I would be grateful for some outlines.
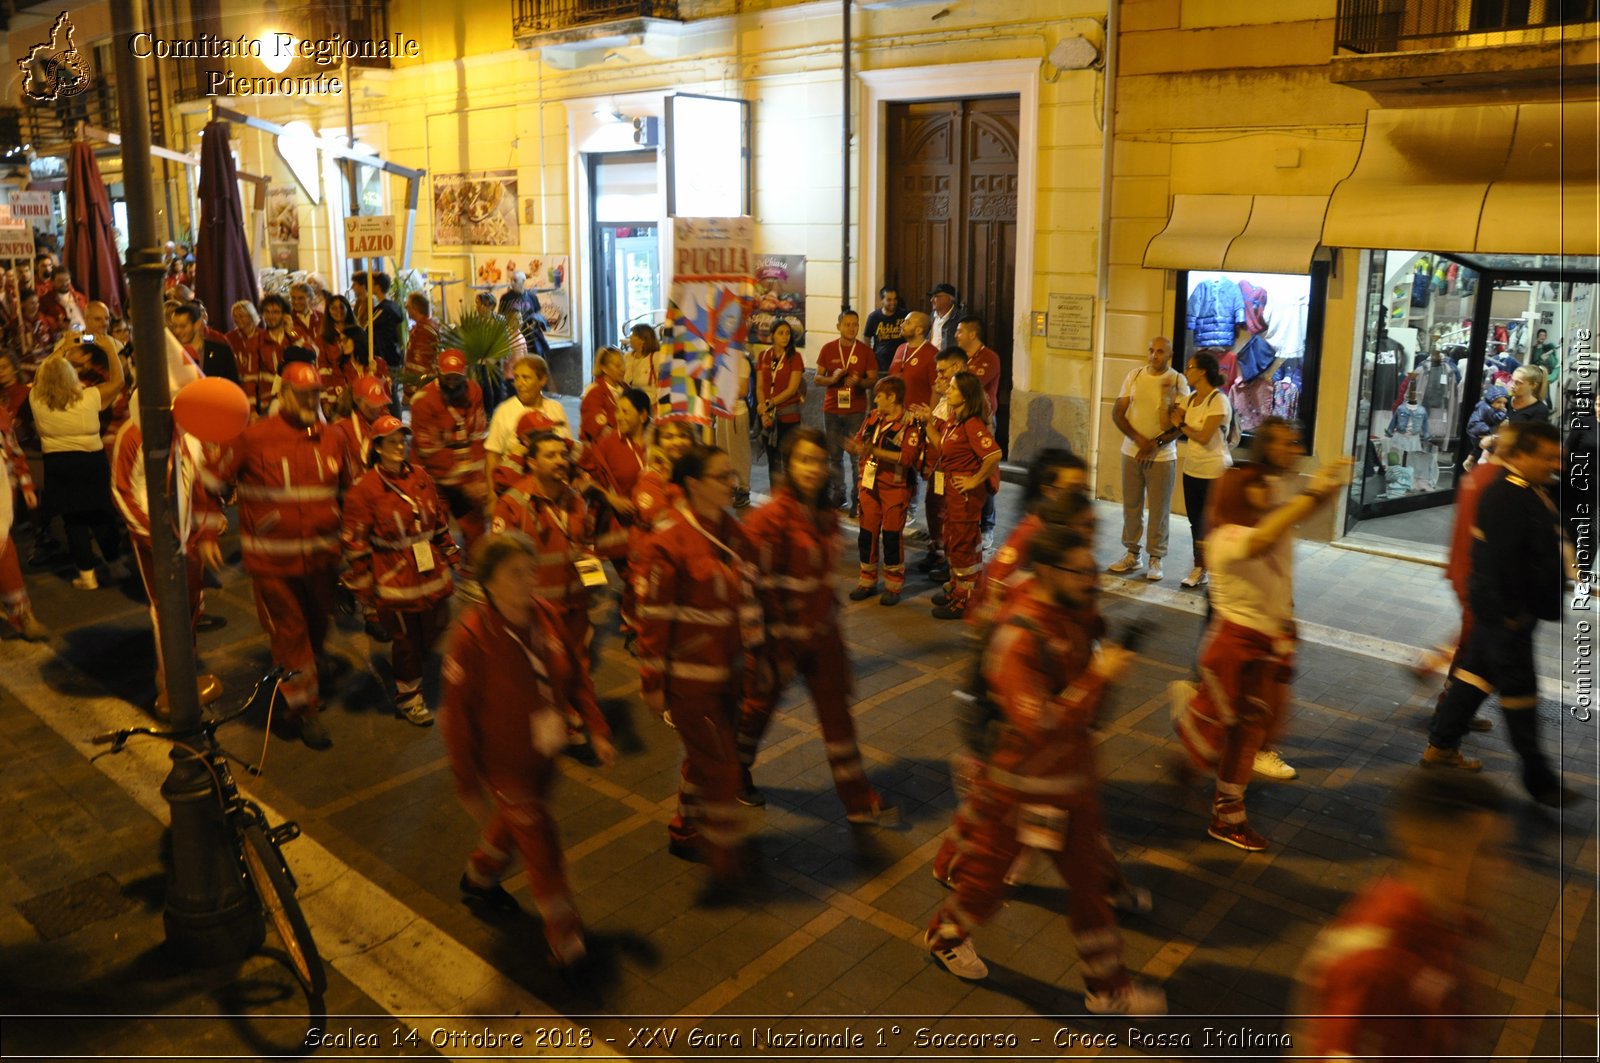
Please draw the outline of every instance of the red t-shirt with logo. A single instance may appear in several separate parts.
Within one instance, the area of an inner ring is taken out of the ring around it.
[[[859,340],[850,341],[836,340],[825,345],[819,353],[816,368],[818,376],[830,376],[841,370],[847,375],[855,374],[868,382],[876,373],[876,360],[873,347]],[[825,414],[848,415],[866,413],[870,408],[870,390],[865,382],[849,389],[836,384],[824,390],[823,409]]]

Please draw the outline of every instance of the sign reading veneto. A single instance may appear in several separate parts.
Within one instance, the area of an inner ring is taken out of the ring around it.
[[[395,219],[393,215],[380,216],[362,216],[347,218],[345,222],[346,255],[353,258],[392,257],[396,255]]]
[[[33,230],[26,224],[2,224],[0,228],[0,259],[8,259],[31,260],[34,254]]]

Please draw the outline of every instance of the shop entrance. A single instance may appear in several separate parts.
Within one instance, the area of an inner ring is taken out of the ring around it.
[[[591,196],[591,301],[597,345],[624,347],[623,338],[634,323],[659,324],[665,312],[659,247],[661,206],[658,184],[657,153],[653,151],[595,154],[587,156]]]
[[[968,312],[984,320],[986,344],[998,354],[1001,364],[997,437],[1004,446],[1009,437],[1007,410],[1011,391],[1017,233],[1019,97],[1005,96],[976,99],[952,99],[892,104],[888,107],[886,265],[883,283],[898,289],[903,306],[927,312],[929,290],[941,281],[954,284]]]
[[[1347,511],[1347,532],[1414,545],[1436,554],[1448,549],[1455,488],[1479,455],[1481,439],[1504,419],[1565,424],[1564,414],[1593,399],[1593,381],[1582,372],[1597,326],[1596,260],[1543,256],[1454,255],[1394,250],[1369,252],[1365,336],[1353,449],[1358,465]]]

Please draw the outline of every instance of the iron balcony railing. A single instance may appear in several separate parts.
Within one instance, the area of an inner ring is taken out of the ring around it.
[[[1336,48],[1361,55],[1562,40],[1568,26],[1597,21],[1597,0],[1338,0]]]
[[[677,20],[679,16],[677,0],[517,0],[514,16],[514,36],[525,36],[631,19],[650,18]]]

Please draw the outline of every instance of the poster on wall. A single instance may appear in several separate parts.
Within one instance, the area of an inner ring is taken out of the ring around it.
[[[751,343],[757,345],[770,344],[773,329],[781,320],[791,325],[795,347],[804,347],[805,336],[805,255],[757,255],[755,260],[756,304],[750,319]]]
[[[475,258],[475,286],[482,290],[492,291],[497,301],[508,290],[513,275],[520,272],[525,274],[524,289],[537,293],[541,312],[547,323],[545,334],[549,340],[572,340],[572,328],[570,289],[570,269],[567,255],[524,252],[511,255]]]
[[[505,170],[433,175],[433,240],[436,245],[473,245],[515,247],[518,242],[517,197],[517,179],[515,170]]]
[[[708,425],[714,416],[729,417],[742,395],[739,388],[740,366],[749,348],[748,335],[756,282],[753,270],[753,222],[747,217],[720,219],[674,219],[673,266],[667,304],[668,337],[658,379],[658,412]]]
[[[300,230],[298,211],[298,197],[293,186],[269,187],[267,211],[267,237],[272,267],[293,271],[300,269],[299,260]]]

